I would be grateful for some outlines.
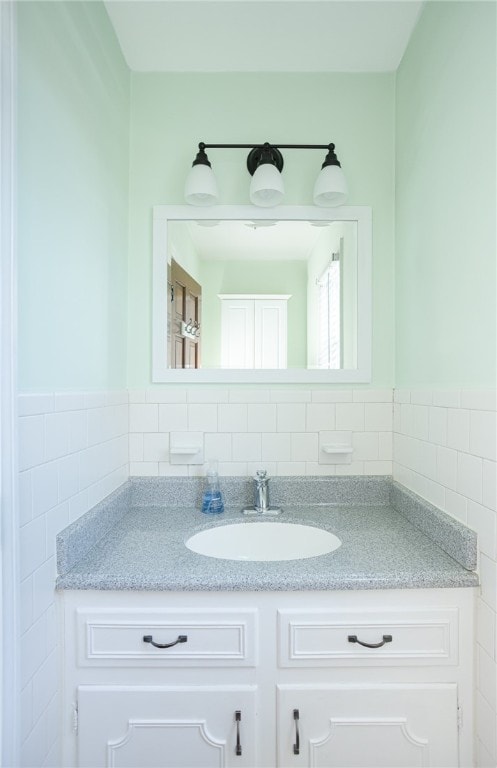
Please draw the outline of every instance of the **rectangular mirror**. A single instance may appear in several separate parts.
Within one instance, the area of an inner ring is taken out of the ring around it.
[[[330,209],[296,206],[260,209],[249,206],[218,206],[207,209],[194,209],[188,206],[158,206],[154,208],[153,266],[153,381],[182,383],[322,383],[369,382],[371,377],[371,259],[372,243],[371,208],[362,206]]]

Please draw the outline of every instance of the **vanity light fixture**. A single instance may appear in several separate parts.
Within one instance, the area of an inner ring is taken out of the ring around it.
[[[215,205],[218,198],[217,183],[205,149],[250,149],[247,159],[247,168],[252,178],[250,188],[250,200],[254,205],[262,207],[271,207],[280,203],[283,197],[284,189],[281,173],[284,163],[280,149],[314,149],[327,150],[327,154],[315,184],[313,197],[315,205],[325,207],[334,207],[344,203],[347,196],[347,187],[346,180],[335,152],[335,145],[331,143],[326,145],[271,144],[267,141],[263,144],[207,144],[200,141],[199,149],[186,181],[185,190],[185,199],[190,205],[201,206]]]

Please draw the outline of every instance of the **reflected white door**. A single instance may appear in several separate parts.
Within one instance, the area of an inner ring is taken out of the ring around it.
[[[287,303],[289,296],[261,296],[221,295],[222,308],[221,313],[221,367],[233,369],[283,369],[287,367]]]
[[[253,300],[231,299],[222,300],[221,329],[222,342],[221,347],[221,368],[241,369],[254,368],[255,327],[254,320],[254,304]]]

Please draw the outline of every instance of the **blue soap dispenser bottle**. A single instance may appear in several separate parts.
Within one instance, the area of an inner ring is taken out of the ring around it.
[[[209,514],[219,514],[224,512],[224,502],[222,493],[220,489],[218,469],[217,461],[210,461],[208,465],[206,476],[206,486],[203,493],[202,502],[202,512]]]

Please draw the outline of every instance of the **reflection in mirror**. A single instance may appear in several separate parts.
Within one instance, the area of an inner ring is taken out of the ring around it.
[[[370,380],[371,290],[371,209],[350,207],[329,211],[298,207],[280,207],[277,220],[270,218],[271,212],[255,212],[251,207],[219,206],[208,212],[196,212],[193,220],[191,208],[180,206],[159,206],[154,209],[154,322],[153,331],[154,381],[298,382],[365,381]]]
[[[205,226],[203,221],[170,221],[168,232],[168,252],[170,259],[170,343],[169,368],[321,368],[326,369],[357,368],[357,221],[312,222],[302,221],[217,221],[215,226]],[[186,323],[199,328],[196,336],[184,331]]]

